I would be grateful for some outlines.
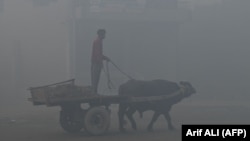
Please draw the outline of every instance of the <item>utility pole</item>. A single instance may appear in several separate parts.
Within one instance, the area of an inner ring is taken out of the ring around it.
[[[68,13],[67,21],[68,23],[68,37],[69,41],[68,43],[68,47],[66,51],[66,56],[67,62],[66,66],[67,68],[67,72],[68,76],[67,77],[71,78],[75,78],[75,70],[76,52],[76,42],[75,33],[76,35],[75,28],[76,21],[75,12],[76,4],[76,0],[69,0],[67,1]]]
[[[0,13],[4,12],[4,0],[0,0]]]
[[[23,64],[22,59],[23,61],[22,52],[22,48],[21,41],[17,40],[14,40],[14,43],[12,49],[12,57],[13,55],[12,62],[12,75],[12,89],[14,94],[13,96],[19,99],[20,98],[21,98],[22,91],[23,85],[22,76],[23,78]]]

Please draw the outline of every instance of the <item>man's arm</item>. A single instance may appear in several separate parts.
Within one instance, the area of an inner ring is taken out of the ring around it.
[[[103,51],[101,45],[102,44],[98,41],[95,41],[93,44],[93,48],[92,59],[97,62],[100,62],[104,60],[109,61],[111,60],[107,57],[108,56],[103,55]]]
[[[95,62],[101,62],[103,59],[102,49],[100,43],[96,41],[93,43],[92,58],[92,60]]]

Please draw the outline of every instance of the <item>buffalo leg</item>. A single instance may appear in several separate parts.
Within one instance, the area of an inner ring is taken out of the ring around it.
[[[133,117],[133,114],[137,111],[133,108],[129,108],[126,113],[127,116],[130,121],[132,127],[135,131],[137,128],[136,123]]]
[[[124,118],[126,111],[127,108],[126,105],[122,104],[120,104],[119,107],[118,115],[119,119],[119,129],[121,132],[125,132],[125,129],[123,125],[124,125]]]
[[[169,113],[170,112],[166,112],[164,115],[167,121],[168,125],[168,129],[170,130],[174,130],[174,126],[172,125],[172,121],[170,116]]]
[[[155,112],[150,123],[149,124],[147,128],[148,131],[153,131],[153,125],[160,115],[160,113],[156,112]]]

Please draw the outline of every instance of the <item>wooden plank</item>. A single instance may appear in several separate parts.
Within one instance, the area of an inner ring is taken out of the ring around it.
[[[30,89],[28,90],[37,89],[53,86],[67,83],[74,84],[75,79],[71,79],[69,80],[60,82],[47,85],[43,86],[35,87],[28,88]]]
[[[140,102],[146,102],[164,100],[169,99],[178,95],[181,95],[185,90],[185,88],[181,88],[181,89],[171,94],[167,95],[154,96],[134,97],[125,96],[117,95],[106,95],[88,94],[89,95],[81,94],[72,94],[58,97],[56,96],[47,96],[45,95],[49,92],[43,92],[44,96],[43,94],[44,97],[34,97],[34,96],[30,99],[33,103],[35,105],[41,105],[54,106],[58,106],[65,103],[70,103],[74,102],[83,103],[89,103],[106,104],[117,104],[121,103]],[[39,93],[37,92],[35,93],[39,95]]]

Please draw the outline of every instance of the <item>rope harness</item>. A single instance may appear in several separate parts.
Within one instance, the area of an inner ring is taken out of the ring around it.
[[[111,60],[107,61],[106,62],[106,71],[103,69],[107,77],[107,84],[109,89],[115,88],[114,87],[114,86],[110,78],[109,65],[109,61],[118,71],[129,79],[132,80],[130,79],[134,79],[132,77],[123,71]]]

